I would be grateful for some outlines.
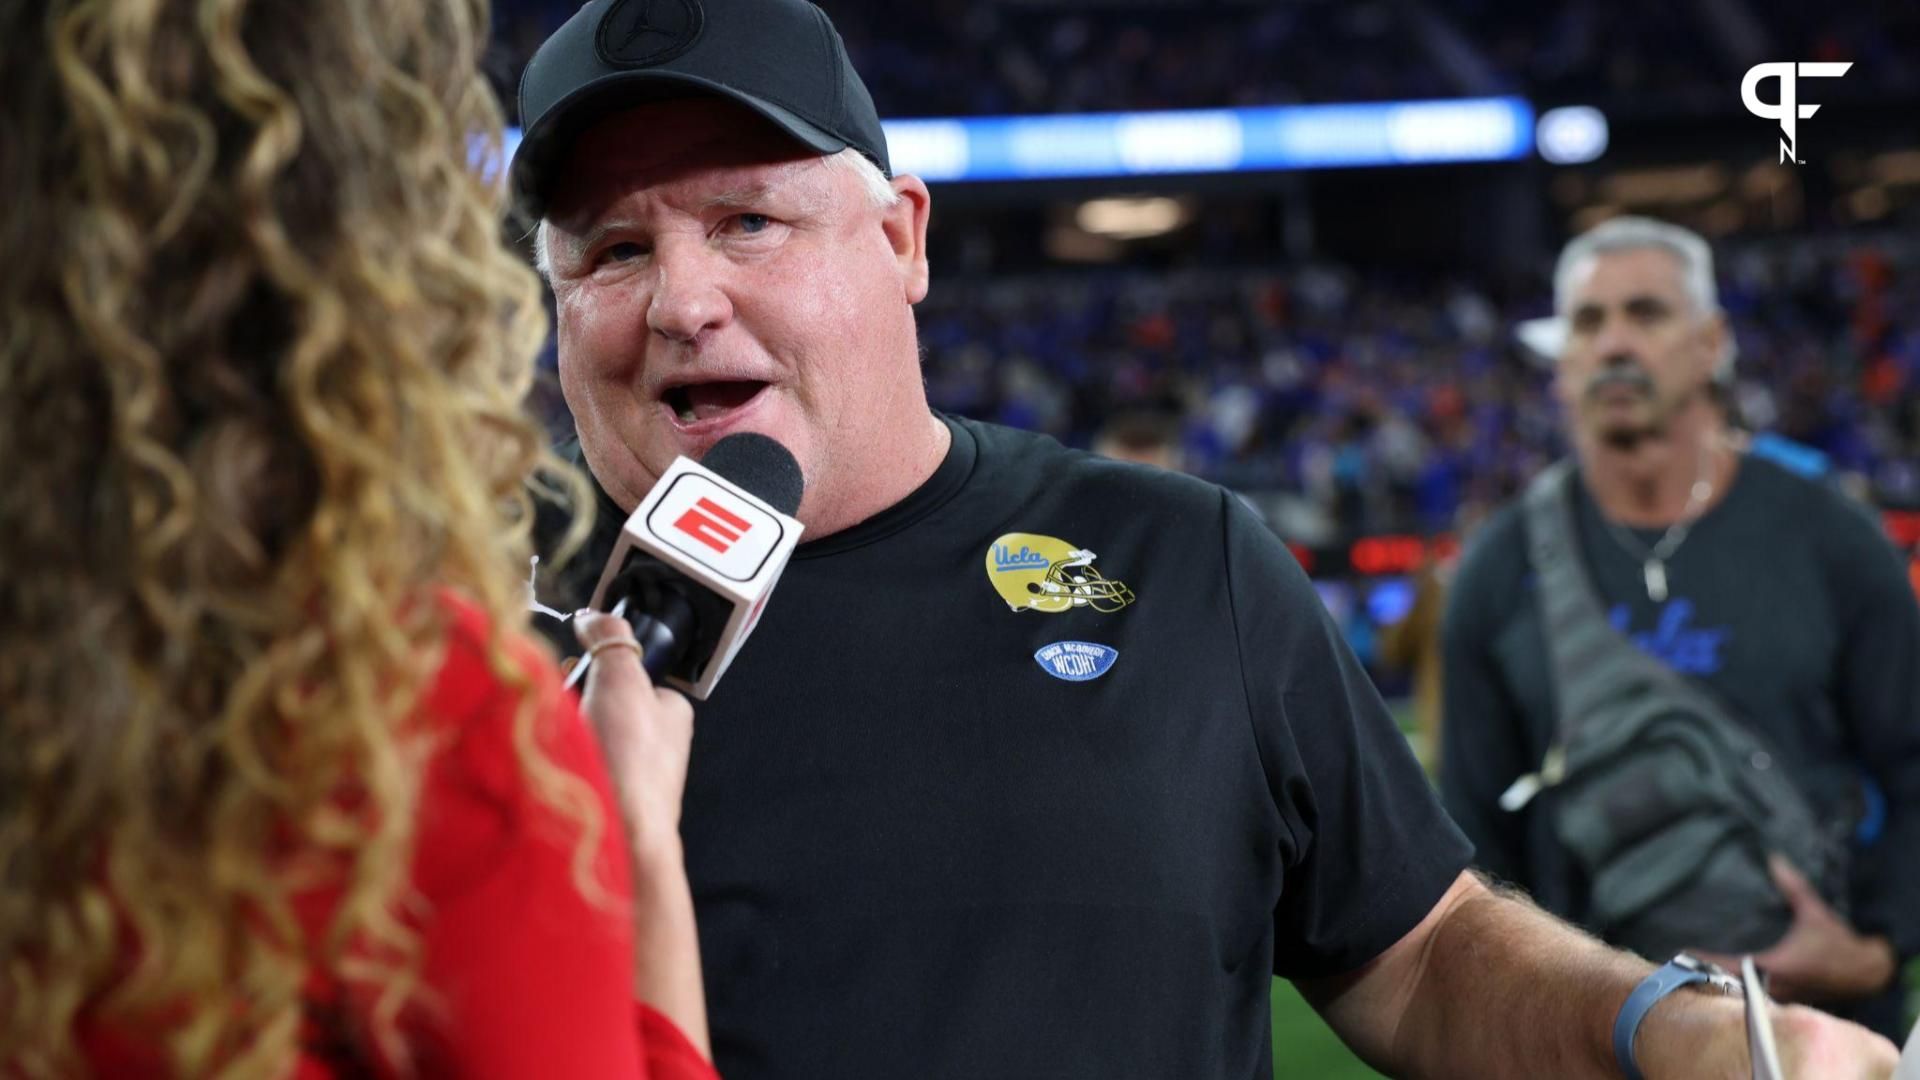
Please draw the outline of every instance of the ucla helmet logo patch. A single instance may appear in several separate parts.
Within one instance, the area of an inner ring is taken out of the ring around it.
[[[1037,534],[1008,533],[995,540],[987,552],[985,567],[990,584],[1013,611],[1029,610],[1056,613],[1084,607],[1100,613],[1114,613],[1135,601],[1134,592],[1124,583],[1106,578],[1092,566],[1097,554],[1060,539]]]
[[[1101,644],[1077,641],[1063,641],[1044,646],[1033,655],[1042,670],[1055,677],[1070,682],[1087,682],[1098,678],[1109,671],[1117,658],[1117,650]]]

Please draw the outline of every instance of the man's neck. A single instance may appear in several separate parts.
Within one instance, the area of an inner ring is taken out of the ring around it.
[[[1624,447],[1586,437],[1579,446],[1583,480],[1605,518],[1632,527],[1661,528],[1704,511],[1723,497],[1737,467],[1737,457],[1729,452],[1725,426],[1717,411],[1704,403],[1695,403],[1674,416],[1663,435],[1643,437]],[[1695,500],[1694,486],[1704,479],[1711,489],[1705,500]]]
[[[804,540],[816,540],[859,524],[907,498],[936,472],[949,451],[952,435],[946,423],[928,408],[923,398],[916,409],[906,413],[907,419],[898,435],[876,438],[868,450],[886,447],[885,455],[865,461],[865,467],[836,467],[841,482],[834,488],[809,493],[809,501],[803,502],[799,516],[806,529]]]

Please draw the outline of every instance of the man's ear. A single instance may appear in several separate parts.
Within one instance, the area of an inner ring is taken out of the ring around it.
[[[894,205],[882,211],[884,229],[899,265],[904,293],[908,304],[918,303],[928,294],[929,274],[926,244],[926,234],[930,213],[930,194],[924,182],[912,175],[900,175],[891,180],[891,186],[899,197]]]
[[[1722,365],[1728,362],[1733,348],[1732,332],[1728,318],[1723,311],[1716,311],[1709,316],[1704,332],[1706,336],[1705,345],[1709,354],[1708,380],[1718,379]]]

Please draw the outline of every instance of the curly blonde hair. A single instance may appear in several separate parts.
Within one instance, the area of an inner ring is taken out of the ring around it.
[[[586,889],[602,823],[586,783],[554,765],[537,744],[533,681],[499,629],[523,622],[533,479],[573,507],[591,508],[578,475],[554,459],[521,407],[546,328],[534,274],[500,243],[500,108],[475,71],[487,25],[486,0],[0,0],[0,98],[8,118],[0,137],[0,249],[8,263],[0,282],[0,732],[0,1073],[62,1076],[84,1071],[74,1027],[83,1014],[143,1027],[179,1076],[263,1077],[284,1074],[298,1052],[303,984],[316,964],[375,1005],[354,1034],[371,1055],[404,1064],[401,1013],[421,998],[418,939],[406,911],[416,797],[429,744],[406,723],[437,670],[450,617],[439,591],[448,587],[492,617],[491,667],[520,694],[515,741],[534,790],[581,828],[575,878]],[[331,880],[343,898],[321,941],[306,941],[291,900]]]

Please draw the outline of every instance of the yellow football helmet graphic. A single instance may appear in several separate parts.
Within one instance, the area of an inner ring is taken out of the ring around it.
[[[985,566],[989,582],[1013,611],[1063,612],[1076,608],[1089,608],[1102,613],[1116,612],[1134,601],[1134,592],[1124,583],[1103,577],[1092,565],[1097,554],[1055,537],[1024,533],[1008,533],[995,540],[987,552]]]

